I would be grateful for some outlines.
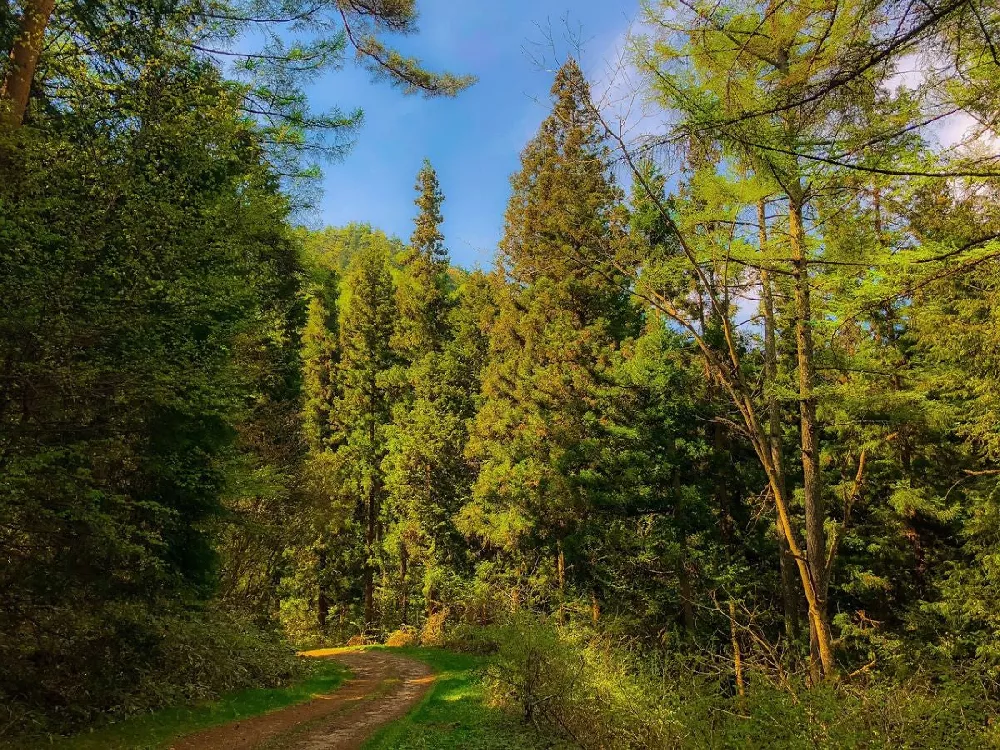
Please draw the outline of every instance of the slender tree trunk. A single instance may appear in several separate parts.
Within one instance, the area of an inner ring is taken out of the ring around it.
[[[680,471],[675,442],[674,447],[674,457],[675,465],[673,479],[673,486],[675,499],[674,518],[677,527],[680,547],[680,558],[678,562],[677,571],[679,590],[681,601],[681,612],[685,629],[689,634],[693,634],[695,629],[695,618],[693,606],[693,592],[688,565],[687,542],[686,532],[680,526],[679,521],[681,517],[681,492]]]
[[[764,369],[767,398],[769,447],[777,481],[783,488],[787,487],[783,456],[783,432],[781,407],[774,390],[777,378],[777,352],[775,311],[772,281],[769,270],[761,270],[761,277],[765,358]],[[779,549],[779,558],[785,631],[789,639],[797,640],[799,632],[799,598],[797,594],[795,580],[795,562],[791,555],[787,539],[781,531],[780,523],[776,523],[776,527]],[[768,242],[765,203],[763,199],[758,202],[759,243],[762,253]]]
[[[681,534],[681,557],[678,567],[678,575],[681,601],[682,615],[685,628],[689,633],[693,634],[696,626],[693,604],[693,590],[688,562],[686,535]]]
[[[404,543],[400,550],[400,599],[401,625],[408,625],[408,552]]]
[[[367,501],[366,556],[364,571],[364,618],[366,629],[371,628],[374,623],[375,616],[374,597],[374,558],[377,539],[378,500],[377,479],[373,476],[370,486]],[[372,416],[369,431],[370,446],[374,446],[375,435],[374,416]],[[378,469],[373,458],[371,469],[375,473]]]
[[[0,126],[10,129],[16,129],[22,124],[27,106],[35,71],[44,41],[45,31],[54,8],[55,0],[29,0],[25,4],[20,26],[9,56],[9,68],[0,93]]]
[[[318,612],[318,621],[320,630],[325,633],[328,621],[329,607],[329,599],[327,589],[325,570],[327,566],[327,554],[325,549],[319,552],[318,556],[317,567],[319,575],[318,594],[317,608]]]
[[[814,390],[815,376],[814,347],[808,265],[806,254],[801,189],[797,186],[788,193],[790,245],[794,271],[795,289],[796,332],[799,384],[801,451],[805,505],[806,567],[813,594],[809,598],[810,641],[813,645],[812,671],[815,678],[834,677],[836,672],[826,600],[828,579],[827,571],[825,523],[826,515],[820,475],[818,428]]]
[[[560,623],[565,623],[566,619],[565,603],[566,599],[565,590],[565,558],[562,540],[557,541],[557,566],[558,576],[559,596],[558,619]]]
[[[792,642],[799,638],[801,626],[799,613],[800,603],[795,580],[795,562],[790,550],[787,540],[781,532],[780,525],[776,525],[779,548],[779,564],[784,614],[784,623],[786,635]]]
[[[733,516],[727,482],[727,478],[731,476],[732,462],[730,458],[729,443],[722,423],[717,421],[713,425],[713,435],[714,451],[716,459],[714,492],[716,505],[720,513],[720,522],[722,539],[728,549],[732,544],[735,522]]]
[[[733,652],[733,659],[737,693],[740,699],[744,698],[745,694],[745,684],[743,671],[742,654],[737,632],[735,604],[731,599],[729,602],[729,608],[731,628],[731,641]]]
[[[370,373],[368,381],[368,458],[371,475],[367,503],[366,556],[364,575],[364,617],[366,629],[370,629],[375,624],[374,581],[376,548],[381,538],[381,530],[379,526],[380,504],[382,488],[381,484],[380,467],[381,460],[376,449],[377,428],[379,413],[377,400],[379,392],[374,373]]]

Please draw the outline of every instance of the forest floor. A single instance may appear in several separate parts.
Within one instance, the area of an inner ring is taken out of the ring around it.
[[[565,746],[488,701],[484,682],[486,658],[427,647],[391,648],[378,646],[363,648],[325,649],[304,654],[318,659],[311,678],[286,688],[246,690],[204,705],[170,708],[133,718],[90,733],[28,745],[0,746],[5,747],[45,747],[65,750],[303,750],[345,748],[371,750],[546,750]]]
[[[315,658],[333,658],[348,668],[353,676],[337,692],[317,697],[308,702],[244,720],[222,725],[179,739],[168,746],[173,750],[250,750],[281,749],[296,750],[356,750],[380,727],[402,717],[421,700],[434,680],[432,669],[426,663],[385,651],[363,651],[343,649],[326,649],[303,654]]]

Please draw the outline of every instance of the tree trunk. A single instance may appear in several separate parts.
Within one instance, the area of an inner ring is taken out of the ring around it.
[[[560,539],[557,543],[557,565],[558,575],[559,597],[558,619],[560,623],[565,623],[566,619],[565,603],[566,599],[565,590],[565,559],[562,541]]]
[[[55,0],[29,0],[25,4],[20,26],[9,56],[9,68],[0,93],[0,125],[6,129],[16,129],[22,124],[27,106],[35,71],[44,41],[45,31],[54,8]]]
[[[380,459],[375,447],[377,434],[378,412],[374,394],[378,392],[373,374],[369,381],[369,415],[368,433],[369,467],[371,478],[367,501],[366,558],[364,572],[364,618],[366,630],[374,625],[375,616],[374,595],[374,565],[376,545],[381,535],[378,525],[380,508],[381,480],[379,473]]]
[[[774,390],[777,378],[777,354],[775,313],[772,281],[769,270],[761,270],[761,277],[765,359],[764,359],[765,389],[767,393],[768,427],[769,447],[777,481],[783,488],[787,487],[782,445],[783,433],[781,407]],[[776,526],[779,548],[779,558],[785,631],[790,640],[797,640],[799,633],[799,602],[794,579],[795,562],[791,555],[788,543],[778,522]],[[757,205],[760,250],[762,254],[768,242],[765,203],[763,198]]]
[[[405,544],[402,544],[400,551],[400,587],[401,591],[400,596],[401,624],[408,626],[408,553]]]
[[[318,621],[320,630],[325,633],[327,625],[329,610],[329,598],[327,593],[327,589],[325,572],[327,565],[327,555],[325,550],[319,551],[317,566],[319,576],[317,609],[318,611]]]
[[[826,515],[820,475],[818,429],[814,391],[815,371],[810,284],[806,254],[801,189],[796,185],[788,195],[790,242],[795,288],[795,320],[799,383],[801,451],[805,505],[806,571],[812,591],[809,599],[810,640],[813,645],[812,672],[817,679],[836,676],[826,601],[828,587],[826,538],[824,526]]]
[[[685,627],[689,634],[693,634],[695,630],[695,615],[693,605],[693,590],[687,563],[687,552],[686,535],[681,535],[681,557],[678,567],[678,574],[683,622]]]
[[[377,536],[378,502],[374,481],[368,495],[368,513],[366,535],[366,556],[364,570],[364,621],[367,630],[373,626],[375,617],[374,596],[374,566],[373,561]]]
[[[731,641],[733,652],[733,658],[735,678],[738,698],[742,699],[745,695],[745,683],[744,679],[741,648],[738,637],[737,630],[735,604],[731,599],[729,602],[729,608],[731,628]]]
[[[695,629],[695,618],[693,606],[693,592],[687,562],[687,538],[686,531],[680,527],[679,521],[681,517],[681,491],[680,472],[676,442],[675,440],[673,450],[675,465],[673,475],[673,486],[675,499],[674,512],[674,521],[677,526],[680,549],[680,558],[678,562],[677,572],[681,605],[681,612],[685,629],[689,634],[693,634]]]

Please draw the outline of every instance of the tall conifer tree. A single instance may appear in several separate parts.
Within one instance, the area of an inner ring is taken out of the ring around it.
[[[417,177],[415,188],[419,193],[415,203],[419,210],[411,240],[411,245],[402,258],[405,272],[397,291],[400,319],[394,345],[411,362],[432,351],[439,351],[447,335],[448,281],[449,258],[441,228],[443,220],[441,209],[444,197],[440,189],[436,173],[429,161],[425,161]]]
[[[512,179],[513,194],[508,207],[496,281],[500,311],[491,331],[491,358],[484,373],[483,404],[474,424],[470,454],[482,465],[472,502],[463,511],[463,530],[490,547],[501,549],[514,557],[513,597],[527,570],[542,561],[551,573],[556,600],[561,603],[566,595],[568,565],[583,566],[573,547],[580,519],[586,514],[590,500],[586,480],[599,450],[594,428],[600,420],[597,395],[619,341],[634,330],[635,314],[611,264],[599,259],[624,236],[621,195],[608,176],[607,153],[596,122],[588,108],[589,88],[576,62],[569,60],[558,73],[552,90],[554,108],[522,155],[522,169]]]
[[[366,561],[363,566],[364,618],[366,626],[372,627],[375,620],[375,594],[374,573],[377,565],[378,547],[383,531],[382,510],[385,491],[382,464],[386,451],[387,428],[391,422],[391,390],[386,376],[398,363],[398,358],[390,343],[396,324],[395,286],[391,275],[387,248],[373,236],[352,260],[346,279],[346,299],[340,314],[341,377],[343,393],[333,418],[337,424],[343,425],[342,444],[338,451],[346,476],[346,490],[352,495],[364,527]]]

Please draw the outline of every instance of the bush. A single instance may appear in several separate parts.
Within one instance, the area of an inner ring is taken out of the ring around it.
[[[355,635],[348,639],[346,646],[353,647],[376,645],[380,639],[373,635],[365,633]]]
[[[794,695],[764,682],[751,685],[741,711],[733,711],[734,700],[700,700],[686,721],[692,747],[716,747],[721,739],[726,747],[744,747],[768,737],[768,746],[779,750],[861,748],[925,748],[939,750],[997,747],[998,736],[989,737],[989,714],[995,710],[982,696],[976,697],[969,685],[933,690],[928,685],[910,681],[902,684],[878,683],[865,686],[829,685],[798,691]]]
[[[558,730],[579,747],[597,750],[680,748],[745,748],[759,746],[778,750],[864,748],[974,749],[1000,747],[1000,730],[990,725],[998,707],[987,691],[974,678],[938,684],[926,679],[901,682],[872,680],[866,684],[824,685],[810,690],[793,678],[778,686],[763,673],[748,668],[746,694],[742,698],[720,687],[720,673],[694,668],[691,658],[661,653],[648,659],[593,636],[542,620],[522,618],[487,632],[498,650],[487,671],[487,687],[493,702],[521,714],[526,720]]]
[[[519,618],[494,630],[498,651],[487,671],[487,686],[496,704],[517,708],[526,721],[549,724],[559,730],[575,743],[584,748],[652,748],[677,746],[677,724],[672,714],[657,697],[658,692],[626,669],[627,661],[605,644],[585,643],[569,630],[526,618]]]
[[[480,656],[487,656],[496,654],[500,648],[494,633],[494,629],[461,623],[445,630],[443,647],[451,651]]]
[[[425,621],[421,630],[420,637],[420,643],[424,646],[443,646],[446,639],[446,624],[450,611],[448,607],[444,607],[439,610],[429,615]]]
[[[85,620],[78,616],[65,626],[73,631],[72,639],[55,630],[48,641],[38,645],[38,653],[56,655],[42,667],[36,654],[23,650],[16,654],[4,654],[6,662],[16,661],[16,665],[0,676],[0,723],[12,733],[69,732],[101,720],[112,720],[162,707],[214,698],[224,693],[251,687],[278,687],[303,671],[303,666],[279,633],[260,629],[238,617],[219,611],[179,611],[153,618],[147,608],[136,605],[117,605]]]
[[[404,625],[399,629],[390,634],[384,644],[389,647],[406,647],[418,645],[418,634],[416,628],[408,625]]]

